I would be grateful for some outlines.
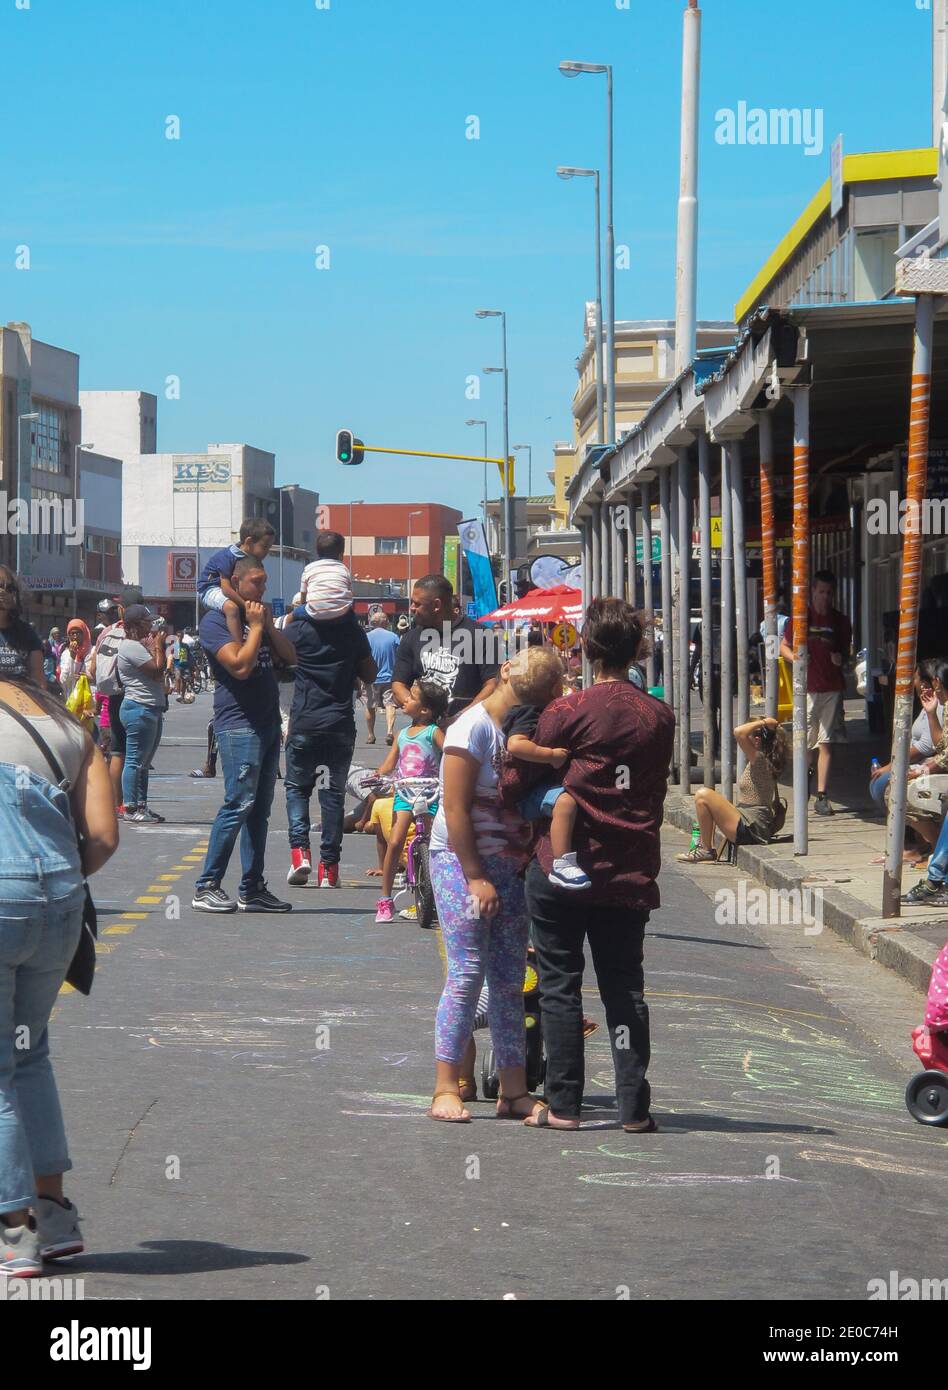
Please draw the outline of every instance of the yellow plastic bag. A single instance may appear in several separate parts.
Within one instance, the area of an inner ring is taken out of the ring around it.
[[[66,701],[66,708],[76,716],[87,730],[91,731],[94,720],[94,700],[87,675],[84,673],[79,676],[73,689]]]

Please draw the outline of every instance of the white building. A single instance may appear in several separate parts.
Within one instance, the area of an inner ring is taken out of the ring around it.
[[[92,442],[99,453],[122,460],[138,454],[153,454],[157,452],[157,397],[150,393],[137,390],[83,390],[78,393],[82,415],[84,440]]]

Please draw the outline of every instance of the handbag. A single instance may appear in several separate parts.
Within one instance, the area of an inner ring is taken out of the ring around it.
[[[74,989],[86,996],[90,995],[95,973],[97,930],[97,915],[88,882],[83,880],[84,894],[83,917],[79,941],[65,979]],[[9,715],[28,733],[42,753],[54,775],[54,784],[66,794],[70,788],[70,782],[52,750],[30,721],[8,705],[0,704],[0,708]],[[79,839],[70,815],[78,846]]]

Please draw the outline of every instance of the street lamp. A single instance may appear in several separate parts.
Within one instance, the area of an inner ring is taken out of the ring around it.
[[[21,447],[22,421],[27,420],[32,422],[40,419],[40,412],[30,412],[18,415],[17,446],[17,488],[21,498],[23,494],[22,485],[21,462]],[[16,545],[16,568],[18,577],[21,572],[21,544],[22,524],[18,527]],[[32,469],[32,450],[31,448],[30,466]]]
[[[565,77],[574,77],[583,74],[606,75],[607,85],[607,236],[606,252],[608,263],[606,321],[608,372],[606,388],[607,439],[610,444],[616,439],[615,412],[615,252],[613,216],[613,70],[611,65],[564,61],[559,64],[559,70]]]
[[[483,507],[485,538],[487,534],[487,509],[488,487],[488,467],[487,463],[488,451],[488,424],[487,420],[469,419],[464,423],[469,426],[483,425],[484,435],[484,480]]]
[[[406,595],[410,602],[412,589],[412,518],[424,515],[421,509],[408,512],[408,579]]]
[[[352,510],[353,505],[364,505],[364,499],[359,499],[354,501],[350,500],[348,504],[349,522],[348,526],[349,534],[349,558],[350,570],[353,563]]]
[[[76,513],[79,494],[79,462],[78,455],[79,451],[92,451],[95,447],[94,443],[80,443],[75,446],[74,453],[73,488],[74,518]],[[105,581],[105,559],[104,536],[101,554],[100,578]],[[84,551],[84,534],[83,536],[83,553]],[[77,565],[77,571],[81,567]]]
[[[480,309],[474,312],[477,318],[497,317],[501,319],[502,329],[502,368],[485,370],[502,371],[504,392],[503,407],[503,478],[504,556],[505,579],[509,596],[510,590],[513,550],[513,502],[507,482],[508,459],[510,454],[509,443],[509,379],[507,359],[507,336],[506,311]]]
[[[528,450],[528,484],[527,497],[529,498],[532,494],[532,446],[528,444],[513,444],[512,448],[514,452]]]
[[[279,577],[280,595],[284,613],[286,612],[284,577],[284,551],[283,518],[284,509],[283,502],[283,494],[285,487],[294,485],[281,485],[276,488],[279,496],[279,546],[280,554]]]
[[[572,166],[559,166],[556,171],[558,177],[564,180],[569,180],[576,177],[590,177],[594,178],[595,204],[596,274],[596,364],[597,437],[597,443],[604,444],[603,391],[603,323],[602,291],[600,188],[600,175],[597,169],[580,168]]]

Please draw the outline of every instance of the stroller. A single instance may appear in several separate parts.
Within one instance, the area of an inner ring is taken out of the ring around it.
[[[545,1081],[546,1067],[540,1012],[538,976],[533,957],[535,952],[529,947],[523,988],[524,1018],[526,1033],[526,1048],[525,1057],[527,1090],[532,1093],[537,1092]],[[481,1068],[481,1093],[487,1099],[497,1099],[500,1083],[496,1067],[493,1047],[489,1044],[483,1054]],[[475,1033],[488,1025],[488,992],[486,984],[481,992],[474,1024]]]
[[[913,1049],[926,1069],[913,1077],[907,1086],[905,1098],[909,1113],[921,1124],[941,1126],[948,1125],[948,944],[934,961],[924,1024],[912,1031]]]

